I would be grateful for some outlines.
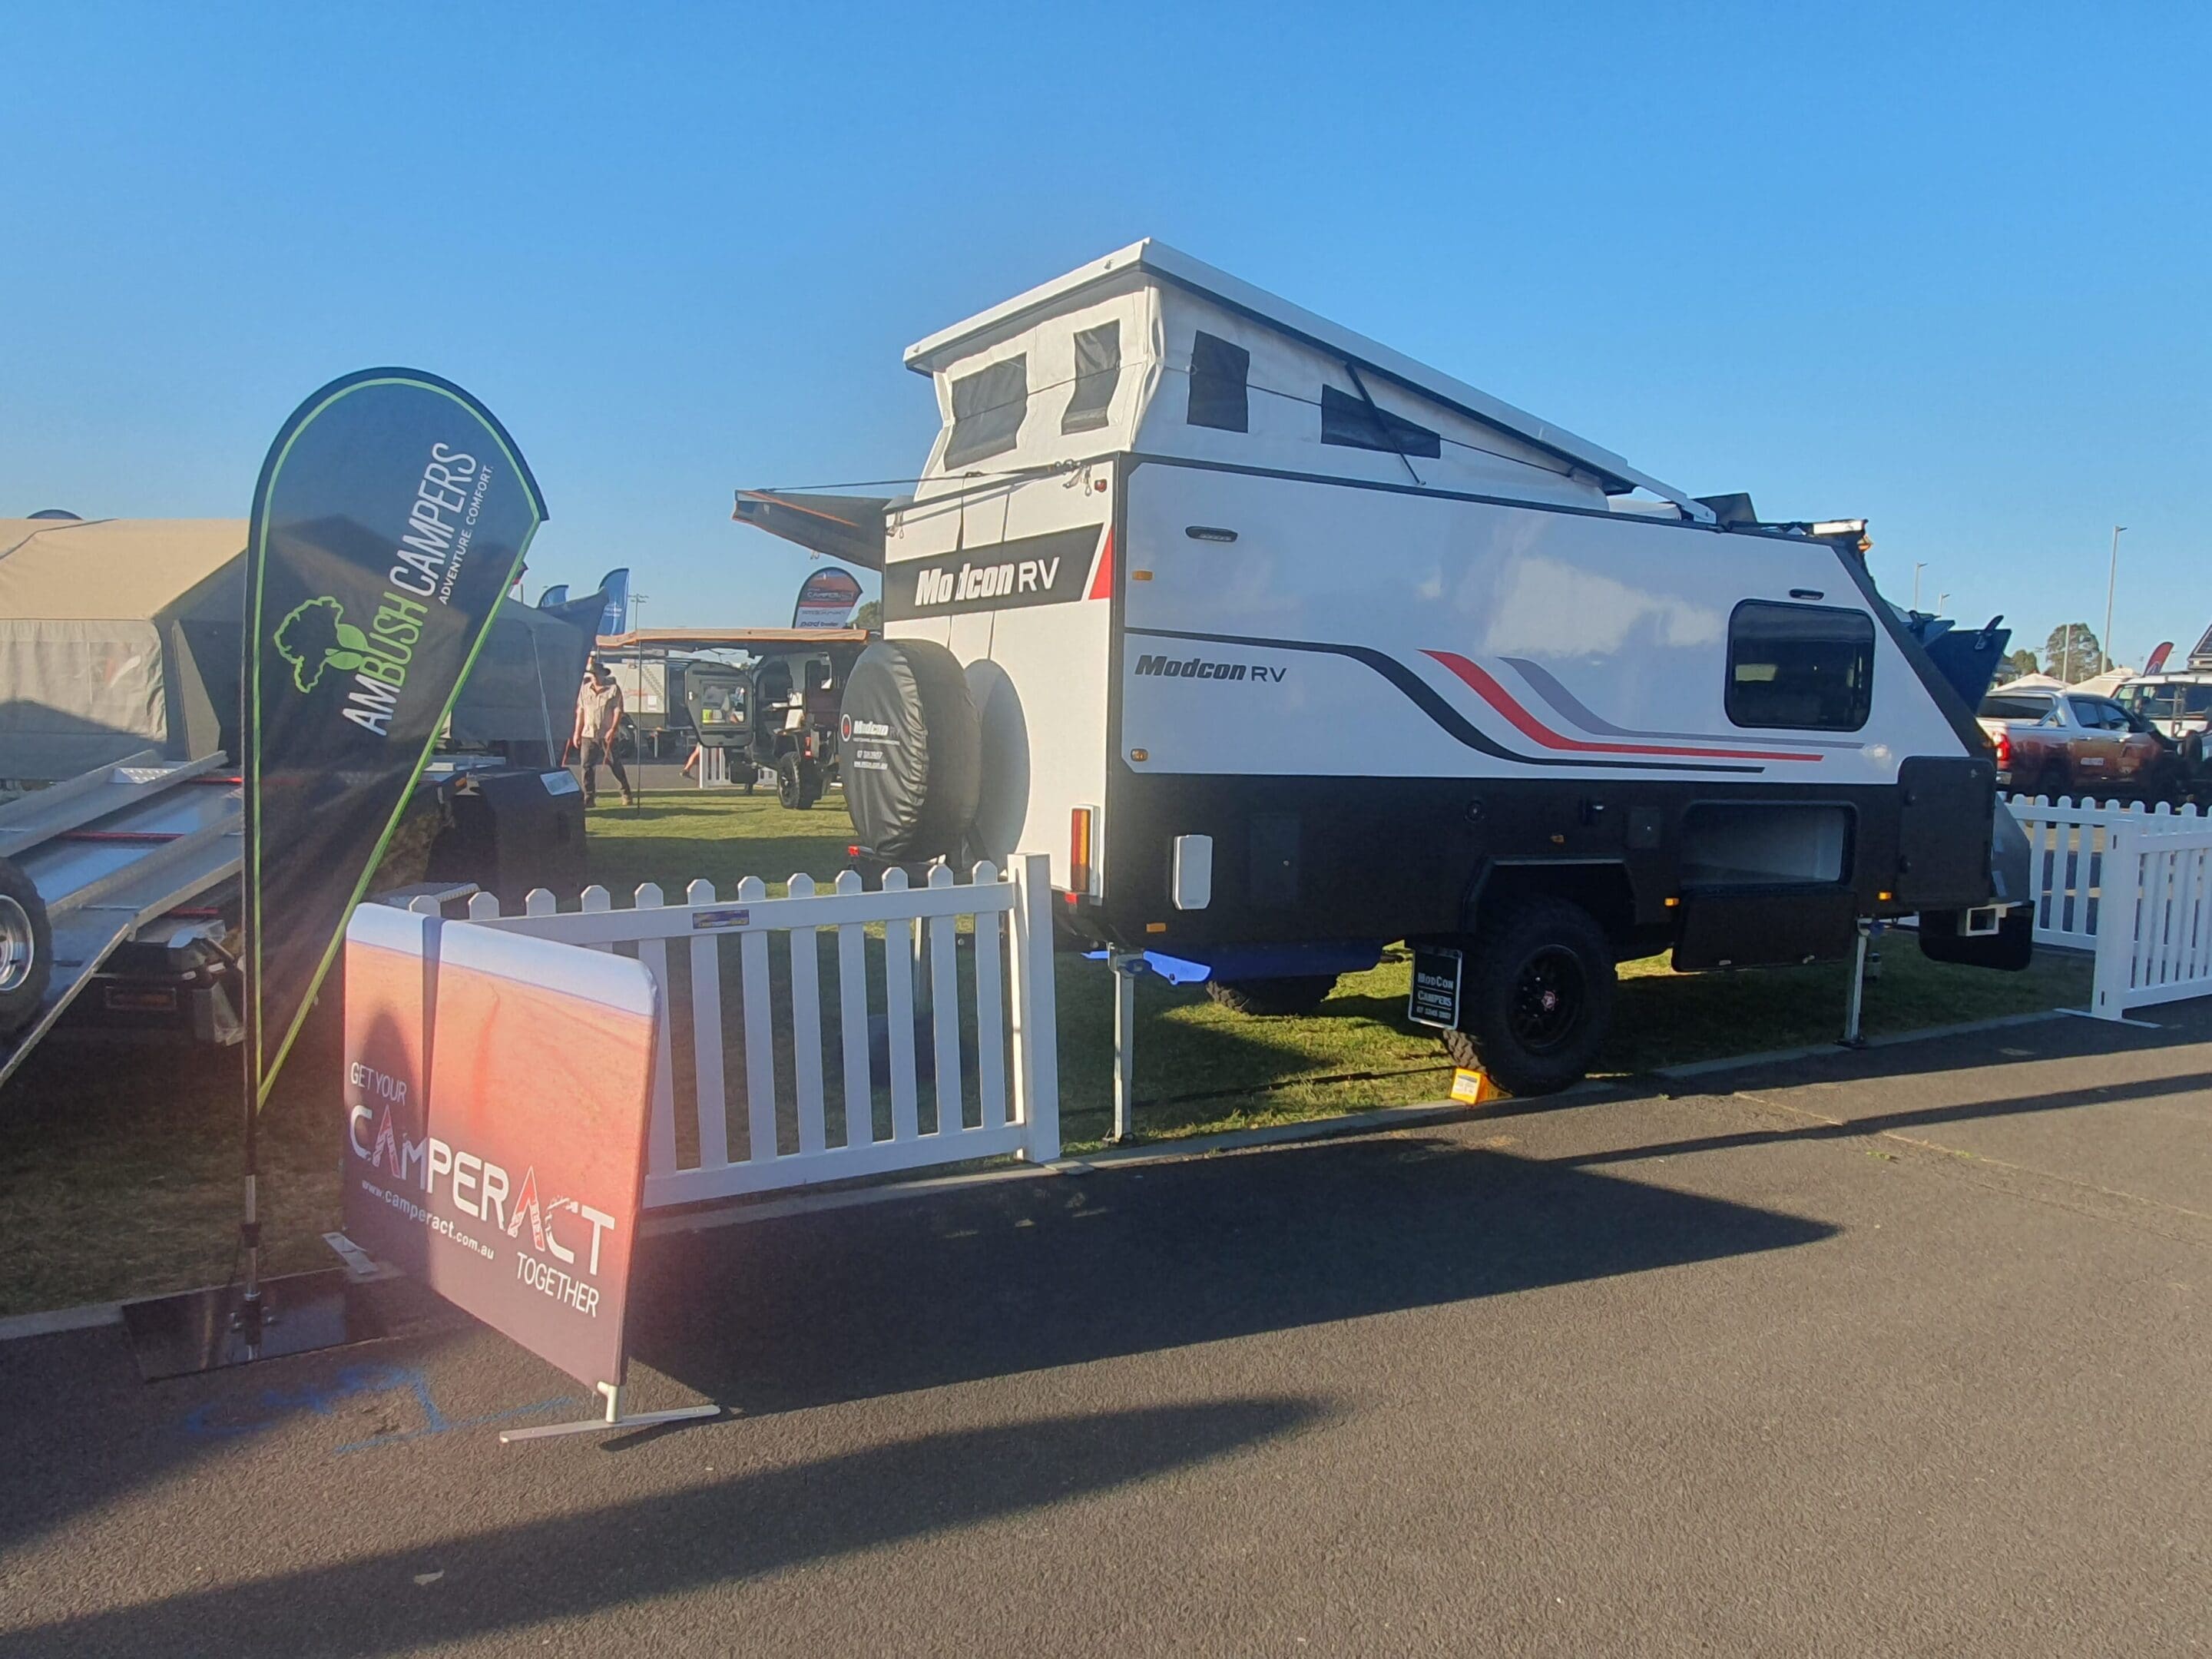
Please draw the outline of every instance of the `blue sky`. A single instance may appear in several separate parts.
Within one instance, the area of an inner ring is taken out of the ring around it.
[[[531,588],[631,563],[652,623],[782,623],[806,559],[727,520],[732,488],[910,475],[934,429],[928,386],[898,362],[908,341],[1124,242],[1153,234],[1563,424],[1699,493],[1748,489],[1765,516],[1869,516],[1885,591],[1937,596],[1972,623],[2001,610],[2034,641],[2069,617],[2101,626],[2110,526],[2126,523],[2115,641],[2127,659],[2212,623],[2208,538],[2195,509],[2212,459],[2212,27],[2203,9],[1641,8],[1254,6],[1039,8],[32,8],[0,9],[0,515],[58,505],[89,515],[243,516],[266,443],[301,397],[342,371],[397,361],[457,379],[497,410],[532,460],[553,514],[533,552]]]

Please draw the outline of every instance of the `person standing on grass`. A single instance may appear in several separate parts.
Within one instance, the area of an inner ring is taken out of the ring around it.
[[[604,760],[622,792],[625,805],[635,805],[635,795],[614,747],[623,712],[623,692],[603,661],[595,654],[591,657],[578,695],[574,729],[571,741],[581,767],[584,805],[595,805],[597,768]]]

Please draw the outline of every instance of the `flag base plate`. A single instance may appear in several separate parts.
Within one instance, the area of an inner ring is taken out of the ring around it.
[[[362,1282],[342,1267],[266,1279],[263,1283],[263,1314],[258,1340],[250,1340],[241,1316],[244,1288],[234,1284],[123,1304],[122,1317],[142,1378],[148,1382],[333,1347],[354,1345],[465,1322],[411,1282],[398,1279]]]

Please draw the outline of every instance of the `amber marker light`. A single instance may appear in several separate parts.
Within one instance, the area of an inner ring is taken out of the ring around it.
[[[1071,810],[1070,893],[1088,893],[1092,885],[1093,811],[1089,806],[1079,806]]]

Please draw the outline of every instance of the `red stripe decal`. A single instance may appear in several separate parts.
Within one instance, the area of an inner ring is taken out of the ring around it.
[[[1105,528],[1098,563],[1086,598],[1092,599],[1102,599],[1110,598],[1112,589],[1114,544],[1112,525],[1109,524]]]
[[[1424,653],[1441,664],[1472,689],[1524,736],[1547,749],[1575,752],[1665,756],[1784,762],[1814,762],[1824,758],[1820,753],[1767,751],[1662,746],[1594,742],[1566,737],[1547,727],[1510,696],[1494,678],[1470,659],[1454,653],[1431,650]]]

